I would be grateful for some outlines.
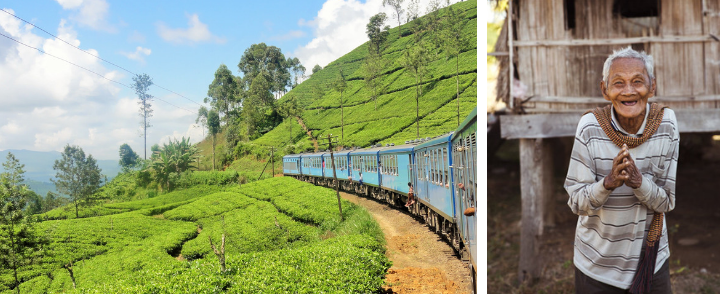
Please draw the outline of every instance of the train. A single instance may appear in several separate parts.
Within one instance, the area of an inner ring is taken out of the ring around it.
[[[475,211],[477,204],[477,147],[476,143],[477,123],[477,108],[475,108],[453,132],[434,137],[407,141],[401,145],[387,144],[383,146],[379,144],[360,149],[355,148],[331,152],[327,151],[287,155],[283,157],[283,175],[319,185],[335,187],[337,178],[340,189],[349,192],[383,201],[396,208],[407,210],[413,215],[424,220],[430,229],[443,236],[469,266],[475,283],[477,272],[477,215]],[[414,187],[415,203],[409,207],[404,206],[408,202],[409,183]]]

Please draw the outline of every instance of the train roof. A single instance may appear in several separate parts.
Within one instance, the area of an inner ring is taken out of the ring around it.
[[[377,146],[379,147],[373,147],[369,148],[361,149],[354,150],[350,152],[350,155],[357,155],[372,154],[376,154],[381,150],[382,150],[389,147]]]
[[[474,123],[476,128],[477,127],[476,123],[477,117],[477,107],[473,109],[473,110],[466,118],[458,127],[455,131],[453,136],[450,140],[455,140],[456,135],[460,135],[466,128],[470,126]]]
[[[379,152],[381,154],[389,153],[406,152],[412,152],[416,146],[412,144],[404,144],[402,145],[394,146],[390,146],[386,147]]]
[[[415,145],[415,150],[432,146],[449,142],[450,138],[453,133],[451,132],[431,139],[416,146]]]

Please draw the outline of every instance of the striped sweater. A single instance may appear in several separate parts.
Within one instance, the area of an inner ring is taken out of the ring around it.
[[[564,186],[569,194],[568,204],[573,212],[579,216],[576,228],[574,247],[574,265],[588,276],[598,281],[617,287],[625,289],[629,288],[637,268],[641,251],[645,246],[645,240],[654,212],[669,212],[675,207],[675,189],[679,142],[678,126],[674,112],[666,107],[659,129],[644,143],[628,151],[643,176],[642,184],[637,190],[624,185],[612,191],[604,189],[603,179],[610,173],[614,157],[620,152],[620,148],[613,143],[604,132],[593,114],[589,113],[583,116],[578,124],[567,177]],[[656,272],[669,257],[669,253],[666,223],[664,222],[655,266]],[[637,136],[626,132],[620,126],[612,110],[612,126],[626,135]],[[637,134],[641,134],[646,126],[644,122]]]

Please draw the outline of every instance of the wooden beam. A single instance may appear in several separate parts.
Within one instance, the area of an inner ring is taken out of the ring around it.
[[[549,96],[534,96],[523,102],[538,102],[561,103],[581,104],[600,103],[605,103],[609,102],[602,97],[571,97]],[[720,101],[720,95],[696,95],[692,96],[657,96],[650,98],[650,101],[659,103],[668,102],[689,102],[712,101]]]
[[[504,115],[500,116],[501,122],[501,137],[508,139],[535,138],[574,137],[577,126],[583,112],[569,112],[567,113],[554,113],[522,115]],[[698,132],[720,132],[720,109],[674,109],[677,117],[680,133]]]
[[[541,277],[543,265],[540,258],[540,249],[545,223],[549,214],[549,202],[552,190],[552,153],[548,139],[520,139],[521,200],[521,228],[519,272],[518,276],[521,283],[527,281],[532,282]]]
[[[622,38],[600,39],[576,39],[554,40],[516,40],[512,46],[517,47],[528,47],[551,46],[582,46],[605,45],[618,45],[642,43],[680,43],[705,42],[716,41],[709,35],[703,35],[689,36],[676,35],[672,36],[664,36],[642,37]]]

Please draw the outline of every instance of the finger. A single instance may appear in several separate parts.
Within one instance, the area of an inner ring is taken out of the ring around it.
[[[627,150],[623,148],[621,148],[616,157],[620,157],[620,158],[624,157],[624,152],[628,151]]]

